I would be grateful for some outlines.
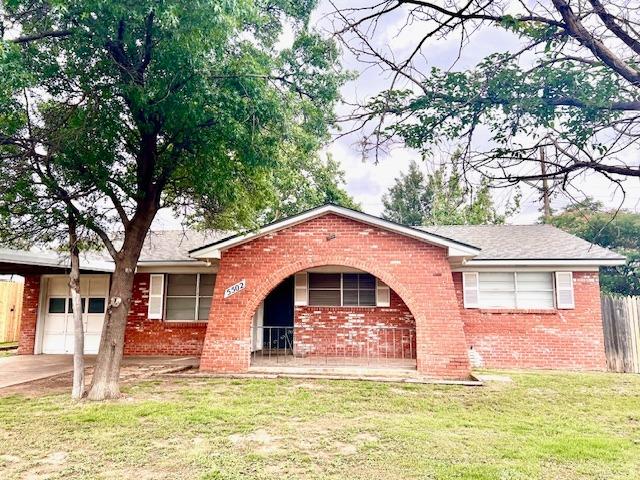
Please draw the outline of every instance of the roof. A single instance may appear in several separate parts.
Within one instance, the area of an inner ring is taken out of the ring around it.
[[[227,236],[229,232],[217,231],[202,232],[191,230],[169,230],[165,231],[151,231],[146,237],[138,264],[159,264],[188,263],[197,264],[198,260],[189,256],[189,250],[219,238]],[[68,255],[52,250],[19,250],[0,248],[0,273],[14,273],[18,274],[39,273],[57,273],[66,271],[71,267]],[[81,253],[80,265],[83,272],[114,272],[114,263],[105,250],[95,252]]]
[[[481,251],[472,261],[503,260],[600,260],[624,261],[624,257],[608,249],[590,243],[580,238],[547,224],[536,225],[454,225],[418,227],[423,230],[446,236],[453,239],[463,240],[479,247]]]
[[[189,255],[189,251],[203,246],[209,243],[217,241],[228,236],[230,232],[222,231],[169,230],[163,231],[153,231],[148,234],[145,240],[139,261],[140,263],[155,262],[170,262],[195,261],[195,259]]]
[[[198,264],[199,260],[219,257],[221,251],[263,235],[304,222],[328,213],[333,213],[446,248],[450,257],[459,257],[466,266],[571,265],[618,265],[624,263],[625,257],[605,248],[590,243],[550,225],[458,225],[411,227],[402,225],[349,209],[328,204],[270,224],[254,231],[231,235],[224,231],[170,230],[150,232],[145,240],[139,261],[140,265],[185,263]],[[46,271],[70,268],[68,258],[54,251],[21,251],[0,248],[0,271],[17,273],[16,269],[37,268]],[[84,254],[80,264],[84,271],[113,272],[113,263],[104,252]]]
[[[218,240],[189,252],[192,257],[199,258],[219,258],[221,252],[235,246],[245,243],[254,239],[319,217],[328,214],[333,214],[337,215],[393,232],[448,249],[448,256],[471,257],[479,254],[479,249],[464,240],[452,239],[440,234],[430,232],[413,227],[400,224],[355,210],[333,204],[326,204],[319,207],[314,208],[272,223],[253,231],[237,234]]]
[[[0,248],[0,272],[7,273],[28,273],[31,269],[27,267],[37,267],[38,271],[55,272],[59,270],[63,271],[70,268],[70,260],[68,256],[51,250],[47,251],[37,251],[17,250]],[[109,272],[113,272],[114,266],[112,261],[106,261],[101,255],[94,253],[82,253],[80,262],[82,271]]]

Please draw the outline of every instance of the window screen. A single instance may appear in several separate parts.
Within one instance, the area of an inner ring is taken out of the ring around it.
[[[215,281],[216,275],[212,274],[167,274],[166,287],[166,297],[165,320],[186,321],[206,320],[208,319]]]
[[[317,273],[309,273],[309,304],[315,306],[341,306],[341,274]]]
[[[553,277],[551,272],[480,272],[478,276],[479,286],[479,306],[487,308],[535,308],[548,309],[554,307],[554,300]]]
[[[309,305],[314,306],[376,306],[376,282],[375,277],[369,274],[351,273],[309,273]]]
[[[366,274],[343,274],[343,304],[346,306],[375,306],[375,290],[376,286],[375,279],[372,275]]]

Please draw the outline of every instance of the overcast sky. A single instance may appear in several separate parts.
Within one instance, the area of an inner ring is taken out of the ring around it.
[[[346,174],[347,190],[362,206],[365,211],[372,214],[380,214],[383,208],[381,198],[400,173],[406,171],[411,158],[420,161],[420,155],[415,151],[398,147],[376,164],[370,158],[364,161],[357,145],[358,135],[338,139],[327,148],[340,163]],[[457,61],[459,45],[455,38],[433,41],[423,49],[425,67],[450,68],[455,61],[454,69],[465,69],[473,66],[490,53],[518,47],[518,38],[501,30],[488,28],[475,33],[471,45],[463,49],[461,57]],[[358,72],[360,76],[343,87],[342,94],[347,102],[360,101],[382,90],[389,85],[389,77],[359,61],[348,52],[343,52],[343,65],[350,70]],[[400,26],[404,24],[407,16],[399,14],[387,18],[379,24],[378,31],[373,39],[375,44],[392,50],[398,59],[415,47],[416,33],[421,27],[416,24],[399,33]],[[597,199],[611,207],[618,207],[622,199],[621,193],[608,181],[598,175],[583,175],[578,184],[584,193]],[[524,186],[522,190],[522,203],[520,212],[509,219],[509,223],[535,223],[540,214],[539,194],[537,190]],[[635,211],[640,211],[640,183],[638,179],[630,179],[625,182],[626,198],[623,207]],[[312,23],[317,28],[330,34],[333,28],[327,13],[333,9],[327,0],[322,0]],[[498,206],[503,206],[514,195],[513,191],[501,189],[494,191],[494,200]],[[552,207],[559,208],[570,200],[560,194],[552,202]],[[354,0],[336,0],[338,6],[354,6]],[[426,172],[434,169],[433,165],[420,162]],[[628,154],[638,156],[637,150]]]

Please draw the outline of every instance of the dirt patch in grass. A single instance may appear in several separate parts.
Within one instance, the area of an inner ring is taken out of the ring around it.
[[[70,392],[73,377],[71,372],[61,374],[0,389],[0,397],[16,395],[24,395],[30,397],[39,397]],[[180,364],[177,365],[169,358],[164,361],[161,359],[155,360],[145,363],[144,360],[137,360],[133,363],[123,365],[120,374],[121,384],[125,387],[146,378],[150,378],[160,372],[164,372],[173,368],[182,368]],[[93,372],[93,366],[90,366],[85,369],[85,382],[87,386],[90,385]]]
[[[351,479],[521,479],[568,480],[594,478],[635,480],[640,469],[640,377],[602,374],[551,374],[523,372],[509,374],[514,381],[477,388],[429,385],[404,385],[342,381],[173,378],[129,381],[124,387],[126,398],[104,403],[72,403],[67,393],[30,397],[21,394],[0,398],[0,478],[21,479],[28,475],[70,479],[128,479],[195,478],[224,480]]]

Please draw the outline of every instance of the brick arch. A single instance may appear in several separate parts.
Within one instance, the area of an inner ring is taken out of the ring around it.
[[[244,372],[250,367],[250,328],[252,316],[259,304],[278,283],[298,271],[325,265],[338,265],[356,268],[370,273],[389,285],[403,301],[414,317],[416,326],[416,363],[419,372],[429,376],[443,378],[467,378],[470,372],[465,335],[446,249],[334,214],[326,214],[320,217],[262,236],[224,251],[220,263],[201,360],[201,370],[225,372]],[[246,279],[246,289],[224,299],[224,290],[242,279]]]
[[[390,272],[379,266],[367,261],[336,256],[331,257],[323,256],[313,256],[297,262],[286,265],[273,273],[267,278],[263,279],[255,293],[247,302],[246,307],[240,316],[242,319],[247,318],[251,319],[259,305],[275,287],[288,277],[296,273],[312,268],[324,266],[334,266],[355,268],[371,274],[383,281],[386,284],[399,296],[415,317],[414,308],[411,307],[414,301],[410,291]]]

